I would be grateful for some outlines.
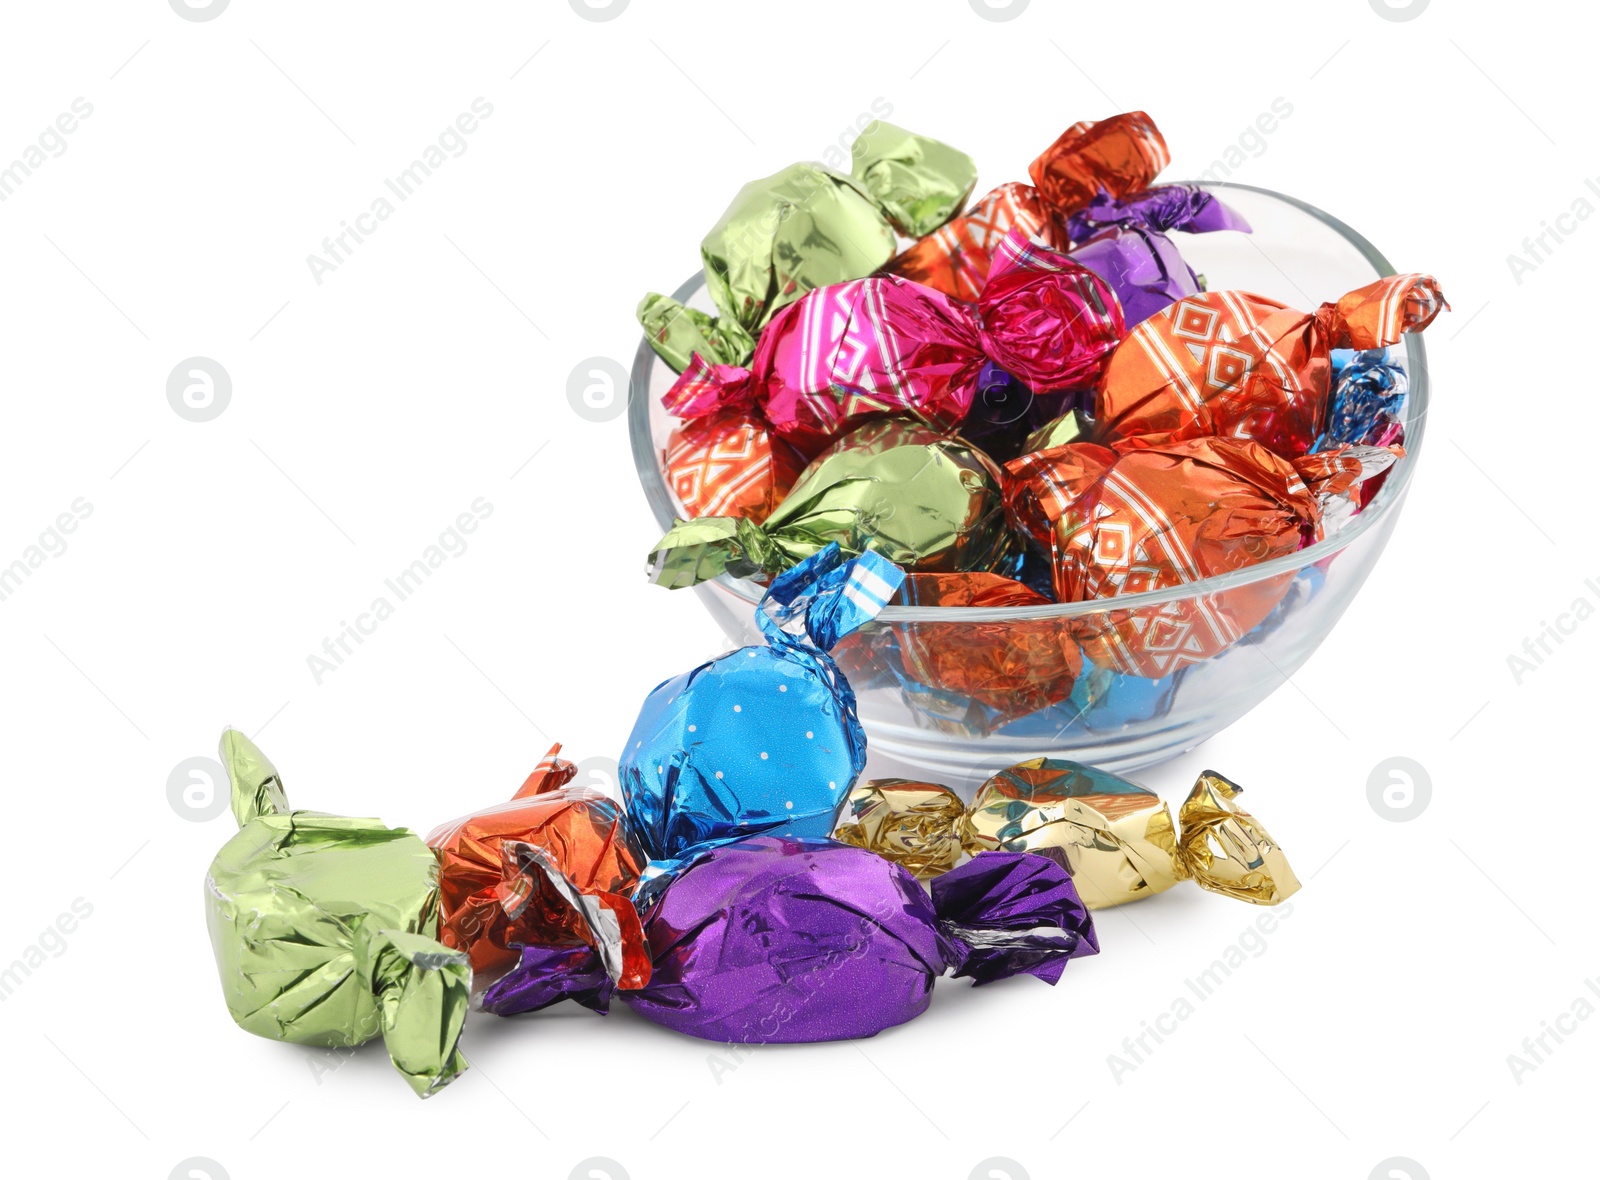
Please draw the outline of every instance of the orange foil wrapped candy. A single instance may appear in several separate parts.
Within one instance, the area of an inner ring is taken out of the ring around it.
[[[1102,191],[1119,200],[1149,187],[1170,158],[1168,147],[1152,119],[1140,110],[1096,122],[1085,121],[1072,125],[1029,166],[1030,176],[1045,207],[1060,221],[1089,204]]]
[[[1031,237],[1044,235],[1047,218],[1034,187],[1011,181],[992,190],[964,214],[913,244],[884,267],[884,273],[897,275],[933,288],[952,298],[968,302],[976,301],[986,282],[995,250],[1014,228]]]
[[[519,962],[518,945],[583,946],[587,929],[572,904],[555,890],[546,873],[527,871],[530,858],[548,860],[581,895],[627,894],[637,882],[645,859],[629,833],[620,806],[604,793],[587,787],[568,785],[577,770],[572,763],[558,758],[559,744],[554,746],[512,799],[440,826],[427,837],[439,860],[440,941],[450,948],[469,952],[475,993],[504,975]]]
[[[785,442],[774,437],[763,421],[753,414],[735,411],[680,422],[670,435],[664,454],[664,469],[669,484],[688,517],[715,516],[743,517],[760,524],[787,494],[805,463],[796,451]]]
[[[1096,439],[1122,449],[1155,445],[1209,435],[1257,441],[1288,457],[1305,455],[1326,424],[1331,374],[1329,351],[1335,348],[1371,349],[1396,344],[1404,332],[1423,330],[1447,304],[1431,275],[1409,274],[1382,278],[1308,314],[1260,296],[1227,290],[1186,297],[1139,324],[1114,351],[1096,392]]]
[[[985,623],[916,623],[896,625],[894,629],[905,673],[918,684],[979,703],[999,716],[990,718],[991,726],[1028,715],[1070,697],[1084,661],[1067,624],[1058,620],[1043,619]],[[896,604],[919,607],[1024,607],[1050,604],[1051,600],[1019,582],[994,573],[976,572],[955,574],[909,574],[900,590]]]
[[[1007,464],[1007,518],[1050,551],[1055,590],[1062,601],[1088,601],[1175,587],[1284,556],[1318,540],[1356,506],[1360,485],[1394,463],[1401,449],[1348,446],[1291,461],[1248,439],[1198,438],[1119,453],[1093,443],[1073,443],[1022,457]],[[1125,673],[1156,679],[1221,652],[1265,619],[1294,579],[1292,571],[1221,591],[1099,615],[1079,623],[1078,638],[1089,661]]]
[[[1170,157],[1166,144],[1150,117],[1142,112],[1128,112],[1102,121],[1075,123],[1029,166],[1033,184],[1007,183],[992,190],[966,213],[916,242],[888,263],[884,271],[930,286],[955,299],[973,302],[984,288],[997,246],[1014,229],[1064,251],[1071,247],[1066,219],[1092,202],[1102,190],[1118,200],[1148,188]]]

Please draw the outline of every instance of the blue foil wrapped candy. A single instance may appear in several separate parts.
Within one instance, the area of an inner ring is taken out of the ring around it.
[[[652,862],[646,873],[647,883],[672,870],[693,851],[758,834],[822,838],[830,834],[838,809],[865,765],[866,745],[850,685],[828,652],[838,641],[878,615],[905,578],[896,565],[870,551],[852,560],[832,544],[774,579],[758,609],[756,618],[768,644],[741,648],[662,683],[645,700],[619,763],[620,784],[631,826]]]
[[[1403,367],[1392,362],[1387,348],[1354,352],[1337,349],[1332,359],[1335,367],[1326,427],[1313,444],[1312,451],[1330,450],[1343,443],[1385,446],[1403,441],[1402,413],[1409,389],[1407,373]]]

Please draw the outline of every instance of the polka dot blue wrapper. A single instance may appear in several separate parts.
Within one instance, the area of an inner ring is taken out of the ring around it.
[[[877,615],[905,578],[900,568],[872,552],[851,560],[833,544],[774,579],[756,614],[768,645],[740,648],[661,684],[645,700],[620,760],[620,782],[630,823],[652,861],[647,880],[671,873],[692,853],[754,834],[824,839],[831,833],[837,812],[865,764],[866,740],[857,718],[853,690],[828,652],[844,637]]]

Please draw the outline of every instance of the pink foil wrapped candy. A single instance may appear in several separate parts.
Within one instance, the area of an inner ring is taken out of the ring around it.
[[[999,245],[984,293],[971,308],[931,289],[895,276],[878,276],[818,289],[778,313],[761,336],[750,368],[707,364],[699,355],[663,398],[667,410],[686,419],[755,407],[778,435],[809,458],[868,418],[886,414],[909,415],[939,429],[957,429],[970,410],[985,361],[992,360],[1038,393],[1094,383],[1125,329],[1121,311],[1109,286],[1089,269],[1013,230]]]

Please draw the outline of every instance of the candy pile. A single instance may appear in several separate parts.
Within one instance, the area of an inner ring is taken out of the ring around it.
[[[1184,879],[1258,904],[1276,904],[1297,885],[1272,838],[1232,803],[1234,787],[1209,774],[1181,809],[1179,831],[1157,797],[1131,783],[1073,763],[1037,759],[994,778],[969,808],[940,786],[880,781],[857,787],[866,754],[851,687],[828,650],[880,611],[901,585],[902,571],[873,551],[851,560],[832,544],[774,578],[757,616],[767,643],[737,650],[664,682],[646,698],[620,761],[621,799],[571,783],[576,769],[551,751],[512,798],[437,827],[425,840],[377,821],[291,809],[277,770],[245,735],[228,729],[220,743],[240,830],[216,856],[205,879],[208,922],[228,1010],[242,1029],[304,1045],[351,1047],[381,1036],[395,1066],[422,1097],[433,1093],[467,1067],[457,1047],[469,1005],[505,1017],[570,999],[603,1014],[614,1000],[669,1029],[725,1043],[753,1044],[867,1037],[925,1012],[937,977],[948,973],[984,984],[1024,974],[1055,984],[1068,961],[1099,951],[1089,909],[1143,898]]]
[[[1138,112],[1071,127],[1030,166],[1031,184],[1006,183],[968,206],[977,168],[961,151],[879,122],[860,137],[850,175],[803,163],[746,186],[701,245],[713,316],[651,294],[638,310],[653,347],[681,374],[665,398],[679,422],[663,455],[670,483],[688,512],[651,554],[653,580],[685,587],[726,573],[767,583],[756,617],[764,639],[661,683],[645,700],[619,759],[620,799],[580,785],[556,746],[514,795],[419,836],[377,821],[291,809],[277,770],[242,733],[221,739],[239,831],[216,855],[205,880],[208,923],[228,1011],[243,1029],[275,1040],[340,1048],[378,1039],[418,1095],[432,1094],[467,1067],[457,1047],[469,1007],[508,1017],[569,999],[603,1014],[617,1001],[647,1020],[696,1037],[744,1045],[866,1037],[921,1015],[944,973],[983,984],[1027,974],[1055,984],[1069,961],[1099,951],[1091,910],[1144,899],[1184,881],[1253,904],[1276,905],[1300,887],[1278,844],[1236,801],[1237,786],[1206,771],[1174,817],[1154,792],[1090,766],[1042,756],[990,777],[970,803],[939,784],[885,779],[860,784],[867,747],[849,677],[879,674],[851,658],[848,641],[888,606],[1038,607],[1170,588],[1296,552],[1360,513],[1402,451],[1406,373],[1386,351],[1446,306],[1427,275],[1386,277],[1307,313],[1249,293],[1207,291],[1169,234],[1249,230],[1238,214],[1201,188],[1152,185],[1168,151],[1150,118]],[[1275,575],[1145,611],[1107,610],[1065,632],[1050,618],[1026,615],[997,629],[923,622],[896,637],[902,691],[952,725],[1030,717],[1063,700],[1083,711],[1158,709],[1178,672],[1271,624],[1299,580]]]
[[[1169,233],[1250,232],[1243,218],[1202,187],[1154,184],[1168,148],[1149,116],[1136,112],[1071,127],[1030,165],[1031,184],[1004,183],[961,212],[974,175],[970,159],[940,143],[877,123],[858,146],[852,178],[801,165],[745,186],[701,247],[715,318],[651,294],[638,311],[652,345],[680,374],[663,401],[678,421],[663,457],[665,476],[687,512],[649,556],[651,580],[678,588],[725,574],[765,581],[829,544],[886,555],[909,573],[900,602],[920,606],[1035,606],[1170,589],[1293,553],[1334,533],[1370,501],[1402,450],[1406,372],[1386,351],[1447,307],[1432,277],[1391,275],[1305,313],[1250,292],[1206,290]],[[1070,630],[1021,622],[1007,632],[1028,654],[985,652],[991,640],[952,626],[947,646],[915,634],[893,668],[907,694],[937,716],[943,699],[1002,723],[1071,697],[1087,664],[1097,672],[1160,681],[1222,651],[1264,623],[1291,589],[1292,573],[1142,611],[1093,613]],[[913,239],[889,258],[894,231]]]

